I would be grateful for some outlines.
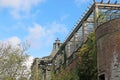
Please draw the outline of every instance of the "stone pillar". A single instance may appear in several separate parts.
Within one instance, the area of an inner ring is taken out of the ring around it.
[[[39,68],[39,64],[38,66],[39,62],[39,58],[35,58],[35,73],[36,71],[35,76],[35,80],[39,80],[39,75],[38,77],[39,74],[39,70],[38,72]]]

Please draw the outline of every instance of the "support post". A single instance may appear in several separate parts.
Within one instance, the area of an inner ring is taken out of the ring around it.
[[[96,5],[96,2],[94,8],[95,8],[94,11],[94,29],[98,28],[97,27],[98,19],[99,14],[98,5]]]
[[[83,40],[84,43],[87,39],[88,31],[87,29],[87,25],[86,22],[84,22],[82,28]]]

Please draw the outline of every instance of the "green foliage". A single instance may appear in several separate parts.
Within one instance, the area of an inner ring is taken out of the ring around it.
[[[43,78],[44,74],[42,69],[38,66],[33,66],[31,70],[31,75],[29,80],[43,80]]]
[[[22,77],[18,80],[27,80],[27,78],[26,77]]]
[[[27,77],[30,73],[31,72],[27,71],[27,66],[25,65],[25,61],[27,60],[29,56],[26,54],[26,49],[28,49],[24,46],[20,44],[15,46],[13,46],[9,44],[0,44],[0,79],[3,80],[16,80],[16,77]]]
[[[99,11],[98,22],[103,23],[107,21],[106,18],[105,14],[101,11]]]
[[[5,77],[4,80],[17,80],[15,78],[7,77]]]
[[[76,54],[77,57],[78,55],[78,62],[75,68],[71,69],[73,68],[70,68],[70,66],[67,66],[64,70],[61,66],[61,69],[59,69],[58,74],[56,74],[52,73],[52,80],[97,80],[97,62],[96,51],[96,47],[95,34],[93,31],[88,37],[87,41],[86,41],[78,51]]]
[[[89,36],[87,42],[83,45],[79,51],[78,55],[79,57],[79,61],[78,65],[79,69],[78,67],[79,71],[79,77],[80,79],[78,80],[97,80],[97,64],[96,60],[97,62],[96,53],[96,47],[95,34],[93,31]]]
[[[73,70],[69,67],[68,67],[64,69],[61,67],[61,68],[58,73],[59,74],[56,74],[52,73],[52,80],[79,80],[79,78],[77,74],[78,74],[78,70],[77,69],[73,69]]]

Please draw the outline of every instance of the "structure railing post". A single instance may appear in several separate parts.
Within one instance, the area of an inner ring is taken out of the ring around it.
[[[83,41],[84,43],[87,39],[88,32],[87,27],[87,23],[84,21],[82,28]]]
[[[99,15],[98,4],[97,6],[95,1],[94,5],[94,9],[95,7],[94,12],[94,29],[96,29],[97,25],[97,20]]]

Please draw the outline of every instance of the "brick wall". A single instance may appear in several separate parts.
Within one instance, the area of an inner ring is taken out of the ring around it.
[[[97,47],[97,54],[98,70],[98,76],[102,75],[103,73],[105,76],[105,80],[119,80],[120,78],[120,66],[119,68],[120,64],[120,19],[115,19],[110,21],[109,21],[99,26],[98,27],[96,30]]]

